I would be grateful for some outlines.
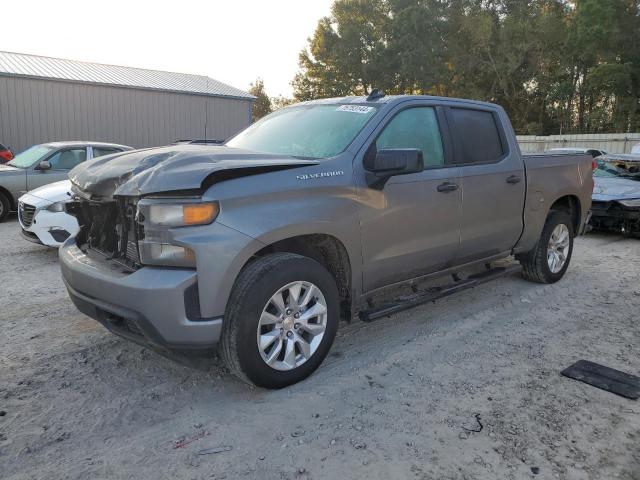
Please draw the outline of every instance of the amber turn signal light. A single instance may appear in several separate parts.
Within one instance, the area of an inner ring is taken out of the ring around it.
[[[183,206],[183,215],[184,225],[199,225],[211,223],[215,219],[219,212],[219,208],[217,203],[203,203],[201,204],[189,204]]]

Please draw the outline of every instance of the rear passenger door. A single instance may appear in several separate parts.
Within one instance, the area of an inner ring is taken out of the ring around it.
[[[455,162],[460,168],[462,195],[462,211],[460,247],[455,263],[458,265],[499,254],[509,250],[517,243],[523,228],[523,210],[525,194],[525,174],[521,156],[518,149],[510,146],[502,124],[499,111],[490,107],[464,108],[450,106],[447,110],[447,117],[454,141]]]
[[[360,223],[363,253],[363,279],[365,291],[370,291],[397,282],[443,269],[452,263],[458,250],[460,229],[461,193],[456,176],[457,168],[450,166],[451,148],[443,112],[440,107],[419,102],[412,102],[391,112],[374,133],[374,140],[367,147],[365,155],[375,155],[376,151],[384,149],[418,148],[423,152],[425,167],[422,172],[391,177],[383,187],[365,187]]]

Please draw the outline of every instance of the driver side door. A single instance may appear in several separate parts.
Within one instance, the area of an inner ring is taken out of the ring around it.
[[[380,188],[365,186],[360,225],[363,256],[363,283],[365,292],[447,268],[452,265],[459,249],[462,197],[457,168],[449,165],[453,159],[444,114],[438,106],[412,103],[395,111],[375,134],[375,139],[368,150],[414,148],[423,151],[425,167],[422,172],[392,177]]]
[[[76,147],[58,150],[46,159],[51,164],[51,168],[46,170],[40,169],[38,164],[33,169],[27,172],[27,190],[29,191],[44,185],[67,179],[69,171],[77,165],[86,160],[87,156],[87,151],[86,147]]]

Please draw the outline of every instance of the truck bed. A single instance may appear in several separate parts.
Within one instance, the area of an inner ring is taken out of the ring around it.
[[[540,211],[546,212],[551,206],[552,200],[567,195],[575,196],[576,192],[580,192],[576,198],[583,207],[580,212],[580,224],[575,226],[576,233],[580,233],[586,222],[591,201],[591,196],[593,189],[593,180],[591,175],[593,158],[590,154],[537,153],[533,154],[523,154],[526,176],[526,200],[523,214],[524,222],[524,231],[515,253],[524,252],[531,250],[539,237],[546,215],[541,215]]]

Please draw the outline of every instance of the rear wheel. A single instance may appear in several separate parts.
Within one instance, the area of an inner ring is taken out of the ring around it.
[[[0,222],[4,221],[10,212],[11,208],[11,204],[10,204],[9,200],[4,193],[0,192]]]
[[[558,211],[551,211],[547,219],[540,238],[535,248],[530,252],[519,257],[520,262],[523,267],[523,276],[529,280],[541,283],[555,283],[563,277],[569,265],[572,254],[574,237],[572,217],[566,213]]]
[[[334,279],[324,267],[314,260],[298,255],[286,253],[275,253],[258,259],[243,270],[237,280],[228,304],[219,350],[221,358],[230,370],[244,380],[265,388],[281,388],[302,380],[311,374],[321,363],[329,351],[337,330],[339,315],[339,295]]]

